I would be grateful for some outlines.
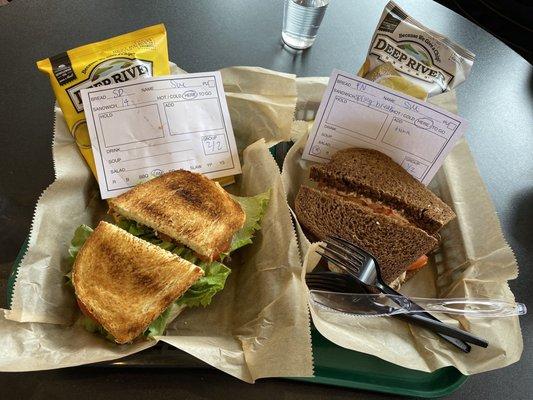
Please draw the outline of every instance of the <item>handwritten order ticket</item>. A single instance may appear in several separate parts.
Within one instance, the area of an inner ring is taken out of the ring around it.
[[[359,147],[375,149],[389,156],[425,185],[429,183],[458,139],[462,136],[467,127],[466,121],[460,117],[423,101],[353,75],[335,70],[331,76],[316,117],[315,122],[303,154],[304,159],[320,162],[328,162],[336,151],[351,147]]]
[[[82,90],[82,97],[96,165],[102,199],[114,197],[130,189],[138,183],[172,170],[185,169],[202,173],[211,178],[216,178],[238,174],[241,169],[225,96],[219,71],[203,73],[143,79]]]

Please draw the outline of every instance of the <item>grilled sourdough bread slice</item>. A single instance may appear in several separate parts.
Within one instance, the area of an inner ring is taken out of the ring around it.
[[[177,299],[197,280],[204,274],[201,268],[175,255],[132,235],[117,226],[101,221],[80,250],[73,265],[72,280],[78,302],[83,312],[104,327],[114,338],[116,342],[121,344],[130,342],[143,333],[146,329],[171,303]]]
[[[108,201],[111,210],[128,219],[133,220],[151,228],[190,248],[206,261],[213,261],[230,248],[232,237],[244,224],[246,216],[240,205],[217,183],[200,174],[182,170],[176,170],[162,175],[147,182],[138,185],[129,191]]]
[[[410,222],[431,234],[438,232],[442,227],[456,217],[451,208],[389,157],[375,150],[358,148],[351,148],[338,151],[333,157],[330,163],[311,167],[310,178],[315,181],[346,192],[354,192],[380,202],[401,211]]]

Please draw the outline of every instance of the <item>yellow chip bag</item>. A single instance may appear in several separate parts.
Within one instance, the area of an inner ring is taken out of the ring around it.
[[[80,93],[81,89],[112,84],[145,77],[166,75],[170,74],[166,31],[163,24],[159,24],[98,42],[85,45],[37,62],[39,70],[49,75],[52,87],[69,129],[74,137],[81,152],[96,178],[96,171]]]

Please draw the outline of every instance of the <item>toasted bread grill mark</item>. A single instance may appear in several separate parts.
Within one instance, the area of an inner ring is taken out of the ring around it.
[[[133,253],[125,254],[119,251],[109,243],[104,242],[99,244],[100,252],[101,255],[99,261],[103,263],[120,265],[124,264],[123,269],[118,269],[114,268],[109,270],[109,276],[118,281],[120,281],[124,274],[129,274],[132,281],[135,287],[143,287],[146,292],[150,292],[155,295],[164,289],[158,280],[153,278],[155,276],[146,273],[136,267],[136,263],[133,257],[138,257],[138,254]]]
[[[421,255],[426,253],[437,245],[437,240],[418,227],[410,224],[399,224],[395,218],[379,213],[374,213],[368,208],[330,192],[326,193],[318,189],[302,186],[295,200],[295,211],[301,224],[320,240],[329,235],[337,235],[358,245],[370,252],[375,256],[380,264],[383,277],[388,284],[395,279],[414,261]]]
[[[233,234],[243,226],[245,219],[245,215],[239,204],[231,198],[227,192],[219,185],[202,175],[183,170],[170,172],[136,187],[122,195],[109,201],[110,207],[115,211],[127,218],[132,219],[156,230],[187,246],[210,261],[216,258],[229,248]]]
[[[175,255],[130,234],[112,224],[101,222],[79,252],[73,267],[72,278],[77,298],[86,309],[88,313],[112,335],[118,343],[128,343],[141,334],[153,320],[159,316],[171,303],[182,295],[203,273],[199,267]]]
[[[168,213],[165,213],[165,210],[164,210],[156,203],[151,202],[143,200],[139,200],[138,202],[138,206],[153,218],[156,219],[163,220],[167,219],[170,223],[171,219],[168,218]]]
[[[189,206],[207,214],[212,218],[219,218],[221,213],[220,209],[209,196],[210,190],[212,191],[211,182],[199,181],[202,183],[199,187],[195,187],[196,184],[193,179],[188,178],[185,182],[168,181],[168,189],[175,192],[175,194],[183,199]]]
[[[330,163],[311,167],[310,175],[311,179],[342,191],[350,192],[351,191],[381,202],[389,206],[403,211],[408,220],[431,234],[436,232],[456,216],[451,208],[386,155],[372,149],[351,148],[337,152],[333,157]]]

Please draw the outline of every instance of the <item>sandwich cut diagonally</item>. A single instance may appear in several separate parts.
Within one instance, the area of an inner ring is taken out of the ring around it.
[[[438,245],[438,237],[437,232],[455,216],[450,207],[386,155],[374,150],[357,148],[350,148],[336,153],[328,164],[311,166],[310,178],[317,183],[316,187],[301,186],[295,201],[295,209],[299,222],[320,241],[329,235],[338,235],[364,248],[376,257],[381,266],[383,277],[388,284],[397,279],[418,260]]]
[[[109,201],[110,211],[116,222],[111,228],[106,224],[94,231],[88,226],[82,225],[77,228],[69,248],[72,263],[78,266],[69,276],[79,278],[79,266],[92,262],[95,266],[100,256],[116,259],[118,264],[126,264],[123,273],[129,275],[124,279],[134,279],[134,283],[139,283],[139,290],[135,293],[141,293],[142,283],[149,289],[158,285],[158,280],[147,278],[144,273],[141,280],[132,268],[139,259],[147,258],[137,250],[157,248],[160,255],[170,256],[200,270],[198,277],[175,297],[174,292],[165,297],[165,302],[156,304],[161,307],[166,304],[155,320],[153,310],[145,303],[138,315],[143,315],[141,337],[152,338],[163,335],[167,327],[185,307],[204,307],[209,305],[216,294],[224,288],[231,269],[222,262],[229,261],[232,252],[251,243],[254,235],[261,226],[261,221],[269,203],[270,190],[250,197],[231,196],[215,182],[200,174],[181,170],[170,172],[138,185],[132,190]],[[115,324],[125,318],[130,319],[129,314],[120,312],[115,318],[104,318],[92,309],[104,311],[103,307],[92,307],[78,295],[78,301],[82,314],[77,322],[90,332],[97,332],[111,340],[124,341],[124,332],[117,332]],[[87,274],[83,284],[85,288],[101,287],[103,291],[91,292],[100,294],[99,302],[114,311],[114,305],[125,308],[129,300],[128,290],[120,291],[120,287],[113,287],[113,296],[105,297],[106,286],[110,280],[102,280],[99,274]],[[125,254],[130,247],[132,253],[123,258],[115,254],[118,247]],[[101,234],[112,230],[122,229],[123,235]],[[74,285],[76,293],[85,294],[78,281]],[[164,257],[157,260],[152,258],[155,274],[157,262],[167,263]],[[110,273],[119,274],[106,263],[99,268],[107,267]],[[173,272],[162,268],[161,273]],[[87,252],[92,252],[91,257],[87,257]],[[94,244],[98,244],[98,249],[94,250]],[[180,270],[176,269],[177,275],[181,275]],[[89,301],[96,298],[89,296]]]
[[[196,281],[204,274],[201,268],[157,246],[136,237],[115,225],[102,221],[86,241],[76,257],[72,271],[72,281],[80,308],[89,316],[104,327],[117,343],[125,343],[130,342],[143,333],[151,322],[157,318],[169,305],[177,299]]]

